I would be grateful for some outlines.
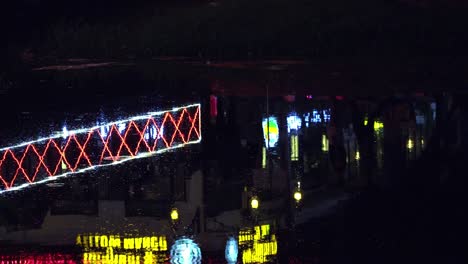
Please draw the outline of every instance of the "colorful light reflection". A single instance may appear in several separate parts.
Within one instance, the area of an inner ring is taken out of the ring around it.
[[[174,244],[171,248],[170,256],[171,260],[170,259],[171,264],[201,264],[202,256],[200,248],[192,239],[183,237],[177,240],[176,240]]]
[[[270,117],[268,118],[264,118],[262,122],[263,131],[265,143],[268,149],[269,148],[275,147],[279,139],[279,129],[277,121],[278,120],[274,117]]]
[[[256,226],[252,229],[250,228],[241,230],[239,233],[239,245],[245,249],[242,252],[242,259],[243,263],[265,263],[271,261],[273,257],[277,254],[277,243],[276,236],[270,233],[270,225],[266,225]]]

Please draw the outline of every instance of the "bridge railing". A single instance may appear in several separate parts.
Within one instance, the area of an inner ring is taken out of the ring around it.
[[[138,158],[145,158],[159,153],[190,144],[201,142],[201,131],[200,104],[192,104],[164,111],[154,112],[92,127],[70,131],[66,129],[49,137],[39,139],[0,149],[0,194],[9,191],[18,190],[36,184],[44,183],[58,178],[99,168],[105,166],[110,166]]]

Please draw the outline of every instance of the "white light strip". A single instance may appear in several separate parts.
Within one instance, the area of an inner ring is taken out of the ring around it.
[[[0,195],[8,192],[17,191],[33,186],[53,181],[61,178],[65,178],[72,175],[85,172],[103,167],[114,166],[125,162],[131,160],[145,158],[169,151],[171,150],[180,148],[190,144],[195,144],[201,142],[201,134],[198,140],[180,144],[167,148],[159,150],[152,152],[148,152],[139,154],[133,157],[127,157],[117,161],[111,163],[105,164],[95,165],[78,170],[73,172],[69,172],[53,176],[48,177],[45,179],[31,183],[25,183],[21,185],[9,188],[10,189],[0,190]]]
[[[145,115],[141,115],[133,117],[128,119],[111,122],[103,125],[96,126],[89,128],[85,128],[74,130],[67,131],[69,136],[82,133],[88,132],[105,127],[128,122],[132,121],[143,120],[148,119],[154,116],[162,115],[169,112],[176,112],[182,110],[180,109],[195,107],[199,107],[202,105],[198,103],[199,104],[194,104],[173,108],[170,110],[151,112]],[[25,142],[12,146],[1,148],[0,151],[1,152],[11,149],[27,146],[27,145],[41,142],[62,137],[64,132],[58,132],[48,137],[40,138],[36,140]]]

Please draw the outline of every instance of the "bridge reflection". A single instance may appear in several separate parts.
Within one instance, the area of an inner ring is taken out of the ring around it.
[[[100,167],[116,165],[134,159],[147,157],[173,149],[200,142],[201,136],[200,104],[192,104],[164,111],[154,112],[88,128],[68,131],[65,127],[62,132],[48,137],[0,149],[0,193],[22,189],[31,185],[43,183],[63,177],[95,169]]]

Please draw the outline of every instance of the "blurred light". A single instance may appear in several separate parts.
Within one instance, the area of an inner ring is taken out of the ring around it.
[[[302,198],[302,194],[299,190],[295,192],[293,197],[295,197],[293,198],[297,201],[295,202],[300,202]]]
[[[298,161],[299,157],[298,137],[297,135],[292,135],[290,140],[291,142],[291,161]]]
[[[242,263],[265,263],[271,261],[271,257],[277,254],[277,242],[275,234],[270,234],[270,224],[265,224],[267,225],[255,226],[253,229],[251,228],[240,230],[239,235],[239,245],[241,245],[245,248],[242,252]]]
[[[175,241],[174,245],[171,247],[170,258],[171,258],[170,263],[175,264],[201,264],[202,256],[200,248],[193,240],[185,237],[184,237]]]
[[[379,121],[374,121],[374,131],[378,131],[384,128],[384,126],[383,122]]]
[[[412,150],[414,147],[414,143],[412,139],[408,139],[407,144],[407,146],[408,150]]]
[[[265,147],[262,147],[262,168],[265,169],[267,164],[266,149]]]
[[[306,99],[310,100],[314,98],[313,97],[312,95],[306,95]]]
[[[270,117],[268,118],[264,118],[262,122],[263,132],[264,134],[265,144],[267,148],[274,147],[278,141],[279,139],[279,129],[277,121],[278,120],[274,117]]]
[[[418,115],[414,118],[416,119],[416,124],[417,124],[421,125],[425,123],[425,117],[422,115]]]
[[[368,124],[368,119],[367,115],[364,119],[364,126],[367,126]]]
[[[313,110],[312,113],[312,122],[315,123],[321,123],[322,121],[320,114],[318,110]]]
[[[329,148],[329,142],[325,134],[323,134],[322,137],[322,151],[324,152],[328,152]]]
[[[302,120],[294,113],[293,113],[287,117],[287,120],[288,134],[291,133],[292,130],[298,131],[301,127]]]
[[[356,154],[355,159],[359,161],[360,159],[360,152],[358,151],[356,151]]]
[[[210,98],[210,116],[213,118],[217,117],[218,113],[217,97],[213,95],[211,95]]]
[[[344,100],[344,96],[336,96],[336,98],[335,96],[336,100],[341,100],[339,101]]]
[[[238,245],[237,240],[233,237],[229,237],[229,238],[227,241],[225,251],[225,258],[228,263],[228,264],[232,264],[237,263],[238,253]]]
[[[259,205],[259,201],[257,197],[253,197],[251,201],[251,208],[254,209],[258,209]]]
[[[179,219],[179,214],[177,209],[175,208],[171,210],[170,216],[173,221],[175,221]]]

